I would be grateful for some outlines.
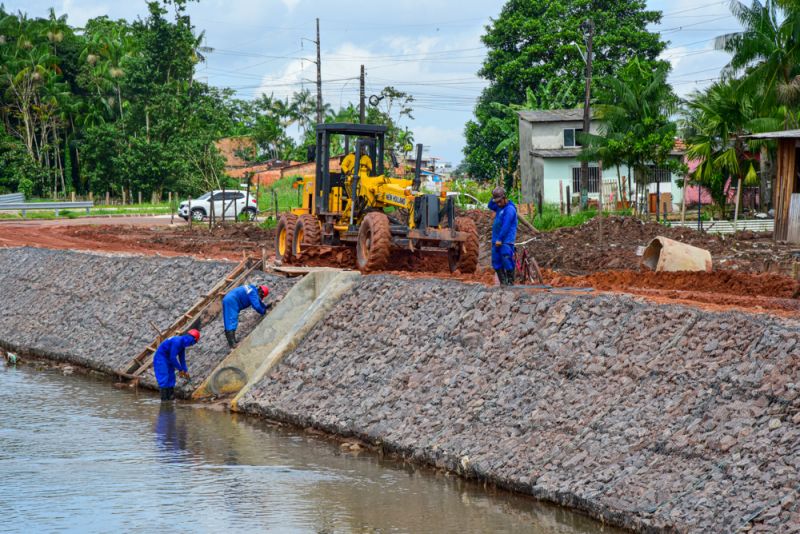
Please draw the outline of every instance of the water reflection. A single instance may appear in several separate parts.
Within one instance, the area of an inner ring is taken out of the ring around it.
[[[2,531],[22,532],[61,531],[91,532],[176,530],[190,532],[230,531],[311,532],[501,532],[570,533],[603,531],[600,524],[558,508],[541,505],[529,499],[502,493],[494,496],[473,483],[365,454],[342,454],[337,444],[308,435],[270,426],[259,420],[175,403],[161,403],[153,395],[114,390],[108,382],[21,367],[15,370],[0,368],[0,384],[6,400],[0,404],[0,504],[3,510]]]

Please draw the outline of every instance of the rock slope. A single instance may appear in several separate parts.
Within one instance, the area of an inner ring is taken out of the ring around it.
[[[609,522],[642,531],[731,532],[741,528],[772,532],[800,532],[800,511],[796,502],[800,461],[800,327],[799,321],[739,313],[709,313],[687,307],[658,305],[628,297],[539,294],[430,280],[406,280],[384,275],[366,277],[301,345],[238,404],[245,411],[368,441],[411,458],[586,511]]]
[[[0,250],[0,346],[77,364],[103,372],[112,373],[145,348],[156,337],[151,322],[163,331],[234,267],[231,263],[147,256],[116,256],[32,248],[8,248]],[[187,349],[187,362],[195,383],[205,377],[229,352],[224,338],[221,317],[204,327],[200,344]],[[271,299],[282,296],[292,285],[287,279],[259,273],[248,282],[266,284],[272,288]],[[250,309],[241,314],[239,337],[244,337],[257,323],[260,317]],[[156,386],[150,371],[143,381],[146,385]],[[189,392],[190,386],[183,388],[182,395]]]

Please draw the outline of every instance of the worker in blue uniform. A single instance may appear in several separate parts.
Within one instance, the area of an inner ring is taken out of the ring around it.
[[[239,313],[243,310],[251,307],[261,315],[265,315],[268,307],[261,300],[268,296],[270,290],[264,285],[259,286],[253,285],[245,285],[236,288],[226,294],[223,300],[223,316],[225,335],[230,348],[234,348],[238,342],[236,338],[236,332],[238,325]]]
[[[172,400],[174,396],[174,389],[176,381],[175,374],[176,369],[182,377],[188,380],[189,376],[186,361],[185,349],[197,343],[200,338],[200,330],[192,329],[184,334],[168,338],[160,344],[153,358],[153,369],[160,389],[162,401]]]
[[[513,285],[515,269],[515,244],[517,229],[517,209],[513,202],[508,199],[505,191],[501,186],[492,190],[492,198],[487,207],[496,213],[492,228],[492,267],[496,271],[500,285]]]

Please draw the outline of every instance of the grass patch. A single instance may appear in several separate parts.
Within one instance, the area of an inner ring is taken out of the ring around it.
[[[293,208],[301,207],[302,203],[300,196],[300,190],[293,187],[295,182],[300,176],[288,176],[275,182],[270,186],[261,190],[259,201],[259,211],[266,213],[274,213],[275,207],[275,201],[277,198],[278,212],[286,212]]]
[[[558,209],[545,207],[542,214],[535,217],[533,224],[538,230],[545,231],[553,230],[557,228],[580,226],[597,215],[597,211],[591,210],[574,213],[568,215],[559,213]]]

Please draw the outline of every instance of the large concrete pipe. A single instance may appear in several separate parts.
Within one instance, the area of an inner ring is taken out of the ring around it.
[[[712,272],[712,258],[709,251],[673,240],[662,236],[658,236],[652,240],[646,248],[642,260],[642,264],[655,272],[701,271]]]

